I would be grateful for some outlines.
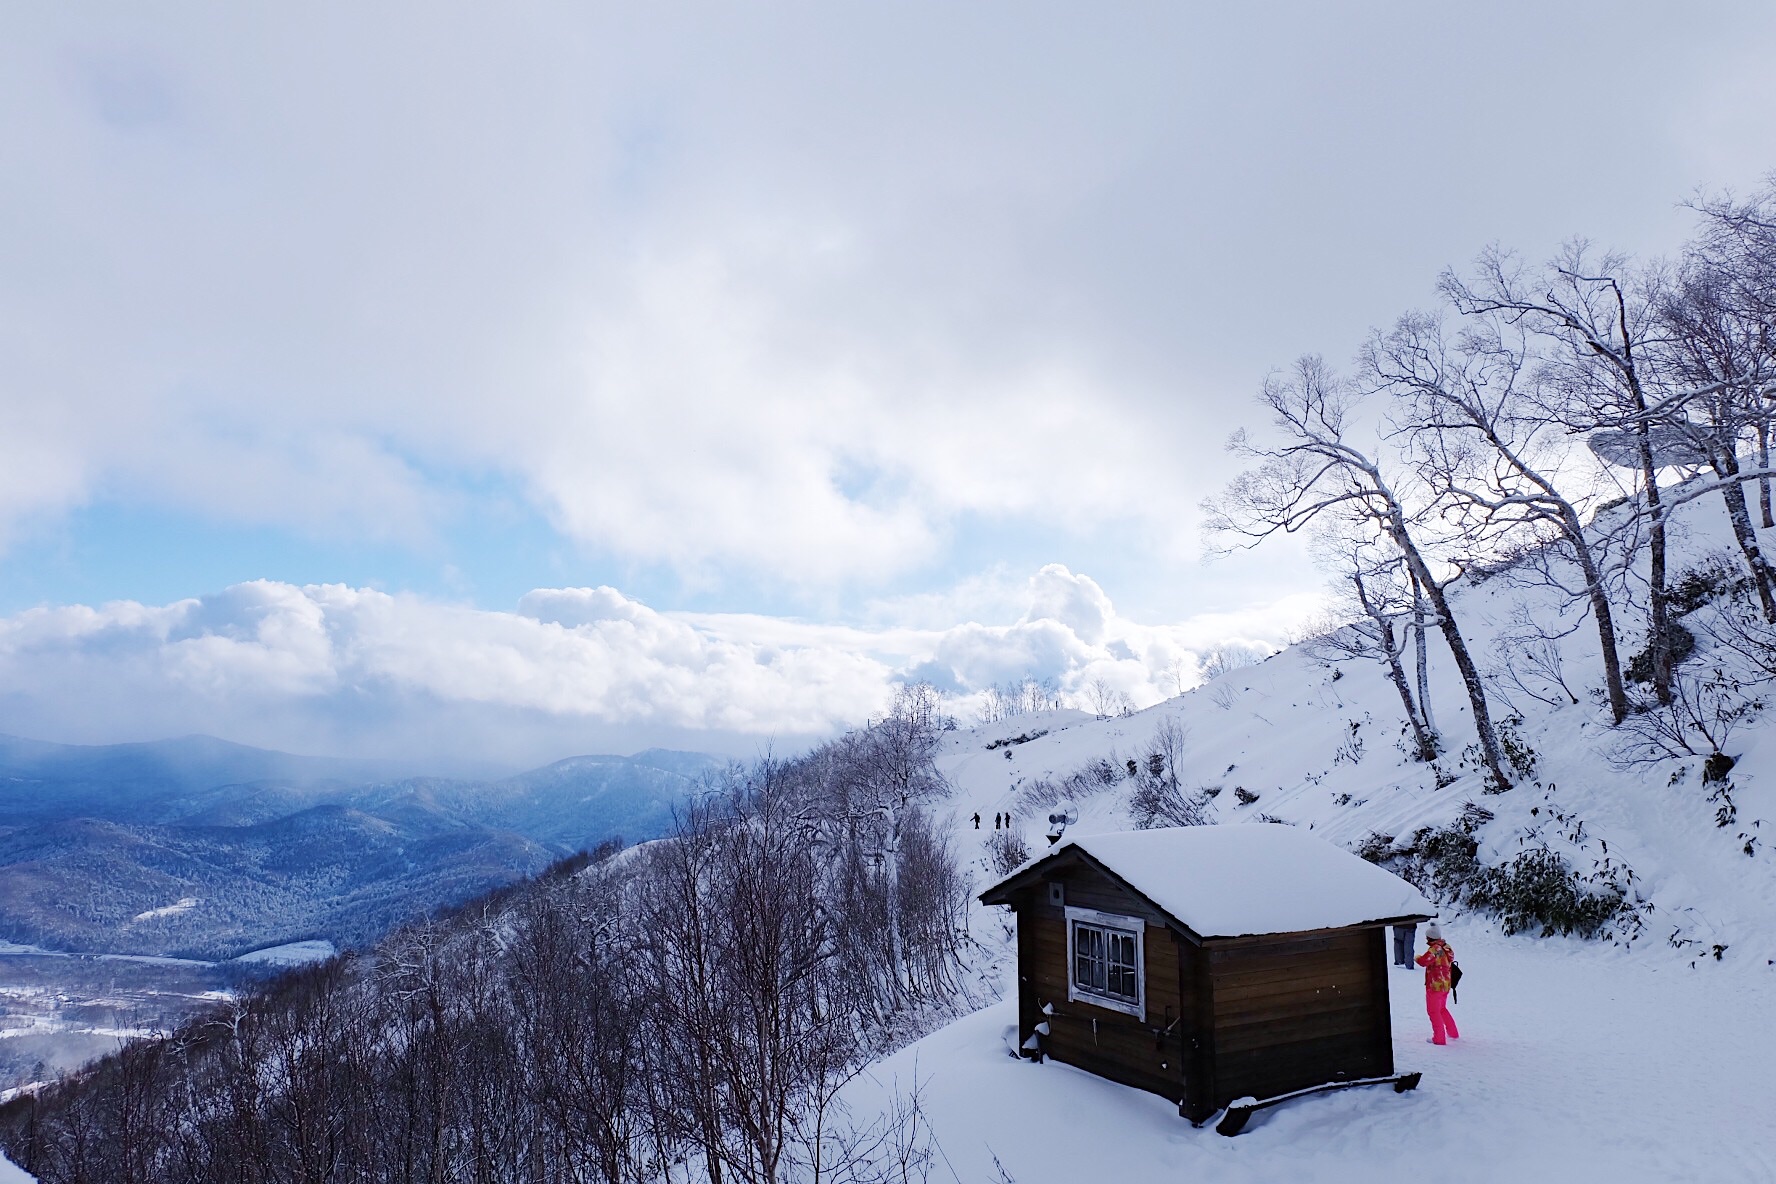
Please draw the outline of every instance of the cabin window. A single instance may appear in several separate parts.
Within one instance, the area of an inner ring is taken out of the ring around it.
[[[1144,964],[1143,943],[1144,923],[1142,919],[1069,906],[1066,910],[1068,930],[1069,1000],[1086,1002],[1144,1018]]]

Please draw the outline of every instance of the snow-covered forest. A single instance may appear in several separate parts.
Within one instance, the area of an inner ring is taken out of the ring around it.
[[[728,770],[658,843],[569,860],[543,876],[242,996],[210,1017],[0,1106],[0,1148],[43,1181],[806,1181],[1075,1179],[1115,1144],[1135,1179],[1194,1170],[1227,1179],[1356,1179],[1433,1160],[1445,1179],[1498,1179],[1542,1167],[1585,1179],[1762,1179],[1776,1168],[1765,1063],[1776,1051],[1763,1017],[1776,992],[1776,881],[1767,834],[1775,784],[1776,590],[1769,440],[1776,413],[1776,193],[1696,202],[1697,234],[1680,259],[1642,263],[1576,243],[1542,266],[1495,249],[1441,280],[1442,308],[1403,316],[1358,346],[1348,367],[1306,357],[1263,383],[1260,420],[1233,441],[1251,467],[1209,504],[1215,546],[1252,546],[1277,533],[1311,532],[1332,583],[1336,607],[1285,652],[1251,665],[1223,656],[1204,685],[1138,713],[1107,684],[1069,708],[1038,684],[997,690],[970,720],[926,684],[905,686],[883,716],[809,752]],[[1281,1108],[1236,1141],[1189,1127],[1161,1101],[1062,1067],[1021,1062],[1004,1043],[1014,932],[973,894],[1035,853],[1051,809],[1066,800],[1087,829],[1238,823],[1303,826],[1397,872],[1438,902],[1469,971],[1460,1045],[1426,1056],[1409,976],[1394,985],[1396,1059],[1427,1074],[1412,1096],[1348,1094]]]

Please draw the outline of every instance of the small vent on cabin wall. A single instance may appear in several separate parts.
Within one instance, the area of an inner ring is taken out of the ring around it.
[[[1051,881],[1048,885],[1048,899],[1050,904],[1057,907],[1064,907],[1064,889],[1063,884]]]

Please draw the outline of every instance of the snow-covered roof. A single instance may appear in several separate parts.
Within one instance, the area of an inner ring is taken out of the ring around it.
[[[1347,927],[1401,918],[1434,916],[1437,910],[1416,888],[1396,875],[1298,827],[1264,823],[1165,828],[1070,837],[983,892],[983,899],[1044,863],[1074,849],[1089,855],[1202,939],[1283,933]]]

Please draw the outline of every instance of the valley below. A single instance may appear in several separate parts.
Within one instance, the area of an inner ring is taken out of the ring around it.
[[[266,978],[301,962],[331,956],[335,947],[325,941],[293,943],[222,962],[125,954],[71,954],[0,941],[0,1100],[32,1082],[48,1080],[118,1048],[127,1039],[165,1034],[200,1010],[227,1001],[239,987]]]
[[[409,771],[263,751],[200,737],[137,745],[67,746],[0,736],[0,952],[0,1097],[113,1051],[127,1038],[164,1033],[246,985],[349,947],[368,945],[401,924],[535,874],[565,856],[611,841],[634,841],[660,835],[703,774],[721,763],[703,754],[650,751],[633,757],[577,756],[539,769],[493,779],[416,776]]]

